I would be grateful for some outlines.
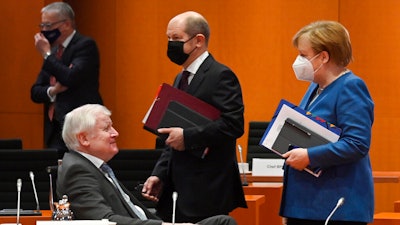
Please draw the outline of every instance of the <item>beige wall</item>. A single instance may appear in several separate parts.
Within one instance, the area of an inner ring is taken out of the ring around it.
[[[400,1],[396,0],[377,1],[371,0],[332,0],[328,1],[314,0],[251,0],[245,3],[237,0],[190,1],[172,0],[68,0],[76,12],[79,31],[95,38],[99,46],[101,61],[101,90],[106,106],[112,110],[114,123],[120,133],[119,144],[120,148],[153,148],[155,136],[142,129],[141,121],[155,94],[157,86],[163,82],[172,83],[174,76],[181,69],[170,62],[166,56],[166,46],[167,42],[165,31],[167,23],[172,16],[187,10],[194,10],[201,13],[207,18],[211,28],[210,52],[221,62],[232,68],[240,79],[244,95],[246,124],[252,120],[270,120],[281,97],[298,104],[308,84],[296,80],[291,69],[291,65],[297,54],[291,43],[291,38],[298,29],[312,21],[324,19],[341,21],[348,29],[352,40],[354,52],[354,62],[348,67],[366,81],[376,105],[371,152],[372,163],[374,170],[400,170],[400,156],[396,147],[400,145],[397,129],[400,125],[399,108],[399,80],[400,66],[399,62],[400,44]],[[42,148],[42,106],[32,103],[30,99],[30,87],[35,80],[42,62],[41,58],[34,48],[33,34],[39,30],[36,24],[40,23],[40,9],[50,1],[15,0],[3,1],[0,9],[2,33],[0,40],[0,65],[2,69],[0,96],[0,138],[21,137],[25,148]],[[390,201],[400,199],[400,188],[398,184],[378,184],[376,187],[377,211],[393,209]],[[246,147],[247,137],[247,124],[246,134],[237,142]]]

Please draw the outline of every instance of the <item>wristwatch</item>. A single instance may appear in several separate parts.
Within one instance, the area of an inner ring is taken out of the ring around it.
[[[44,60],[46,60],[48,57],[49,56],[52,54],[50,52],[46,52],[44,56]]]

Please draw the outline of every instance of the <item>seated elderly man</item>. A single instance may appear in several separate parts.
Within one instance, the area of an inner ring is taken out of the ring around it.
[[[62,164],[59,168],[57,182],[57,192],[58,196],[67,195],[70,203],[70,209],[74,212],[75,219],[84,220],[92,220],[107,219],[120,225],[168,225],[173,223],[164,222],[150,212],[118,181],[111,169],[107,164],[119,150],[117,146],[116,139],[119,135],[113,126],[111,118],[111,112],[104,106],[97,104],[88,104],[73,110],[66,115],[62,132],[62,136],[66,144],[70,151],[65,154],[62,160]],[[234,219],[225,215],[218,215],[200,221],[196,224],[209,225],[236,225]],[[179,223],[179,225],[188,224],[193,223]]]

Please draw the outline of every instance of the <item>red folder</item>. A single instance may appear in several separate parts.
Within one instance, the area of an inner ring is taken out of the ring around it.
[[[199,125],[208,121],[213,121],[219,118],[220,114],[219,110],[213,106],[183,91],[173,87],[167,84],[163,83],[158,90],[157,96],[148,111],[143,121],[145,129],[153,133],[158,135],[157,129],[161,127],[169,127],[176,126],[186,128],[189,126]]]

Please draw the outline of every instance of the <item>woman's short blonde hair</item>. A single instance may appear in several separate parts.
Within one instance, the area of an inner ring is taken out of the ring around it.
[[[304,37],[309,40],[314,51],[317,53],[324,51],[328,52],[331,60],[333,60],[335,64],[346,67],[352,60],[352,49],[349,34],[347,30],[343,25],[338,22],[334,21],[317,21],[305,26],[299,30],[296,34],[293,39],[293,45],[298,48],[298,41],[300,37]]]

